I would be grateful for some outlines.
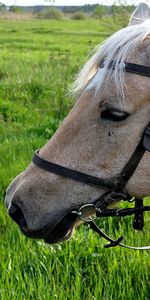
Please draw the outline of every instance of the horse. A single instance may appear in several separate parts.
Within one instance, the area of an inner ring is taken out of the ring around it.
[[[31,238],[41,239],[50,244],[66,240],[71,237],[74,229],[82,223],[79,217],[81,213],[80,207],[88,206],[86,213],[89,219],[92,213],[93,203],[97,203],[103,212],[111,205],[123,198],[133,197],[142,198],[150,194],[150,166],[149,162],[150,154],[150,131],[149,127],[150,115],[150,34],[150,7],[141,2],[132,15],[128,26],[116,32],[101,44],[79,73],[72,90],[76,98],[76,103],[48,143],[35,153],[33,160],[24,172],[18,175],[7,188],[5,202],[10,216],[19,226],[24,235]]]

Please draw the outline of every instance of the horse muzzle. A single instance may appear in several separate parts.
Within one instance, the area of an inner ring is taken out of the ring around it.
[[[55,222],[55,226],[51,224],[51,222],[47,223],[46,225],[41,228],[37,230],[32,230],[29,228],[24,215],[21,209],[18,205],[11,203],[8,208],[8,213],[13,220],[18,224],[21,230],[24,235],[30,238],[37,239],[44,239],[45,242],[51,244],[57,243],[66,240],[70,238],[73,232],[73,229],[76,223],[77,217],[75,214],[69,213],[64,217],[57,222]]]

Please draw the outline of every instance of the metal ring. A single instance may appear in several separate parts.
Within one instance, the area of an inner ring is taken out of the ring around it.
[[[77,213],[80,219],[85,222],[89,222],[93,221],[97,218],[96,213],[96,209],[94,204],[86,204],[82,206],[81,206]]]

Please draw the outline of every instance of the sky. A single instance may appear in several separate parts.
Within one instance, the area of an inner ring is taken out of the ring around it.
[[[112,0],[56,0],[53,2],[53,0],[51,2],[47,0],[48,1],[40,0],[0,0],[0,2],[4,3],[4,4],[9,6],[10,5],[31,6],[29,5],[46,5],[50,3],[56,5],[60,6],[67,5],[78,5],[93,4],[97,4],[95,3],[109,5],[114,3],[116,1]],[[144,1],[141,0],[127,0],[123,2],[125,2],[131,4],[137,4]],[[150,0],[149,1],[145,1],[146,2],[150,4]]]

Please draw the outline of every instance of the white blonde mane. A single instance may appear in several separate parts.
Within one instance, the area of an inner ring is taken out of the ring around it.
[[[95,91],[99,92],[103,82],[107,78],[111,76],[112,72],[110,69],[108,72],[108,66],[112,60],[116,61],[115,69],[113,72],[114,80],[119,92],[123,95],[124,79],[124,74],[123,70],[124,62],[128,60],[128,55],[132,53],[136,47],[141,43],[150,32],[150,19],[148,19],[141,24],[129,26],[120,30],[107,39],[106,41],[98,46],[94,55],[90,59],[84,66],[80,72],[73,86],[73,94],[78,94],[82,92],[85,88],[92,84],[91,79],[95,77],[96,74],[96,80],[92,80],[95,82]],[[105,60],[105,64],[103,68],[99,67],[103,60]]]

